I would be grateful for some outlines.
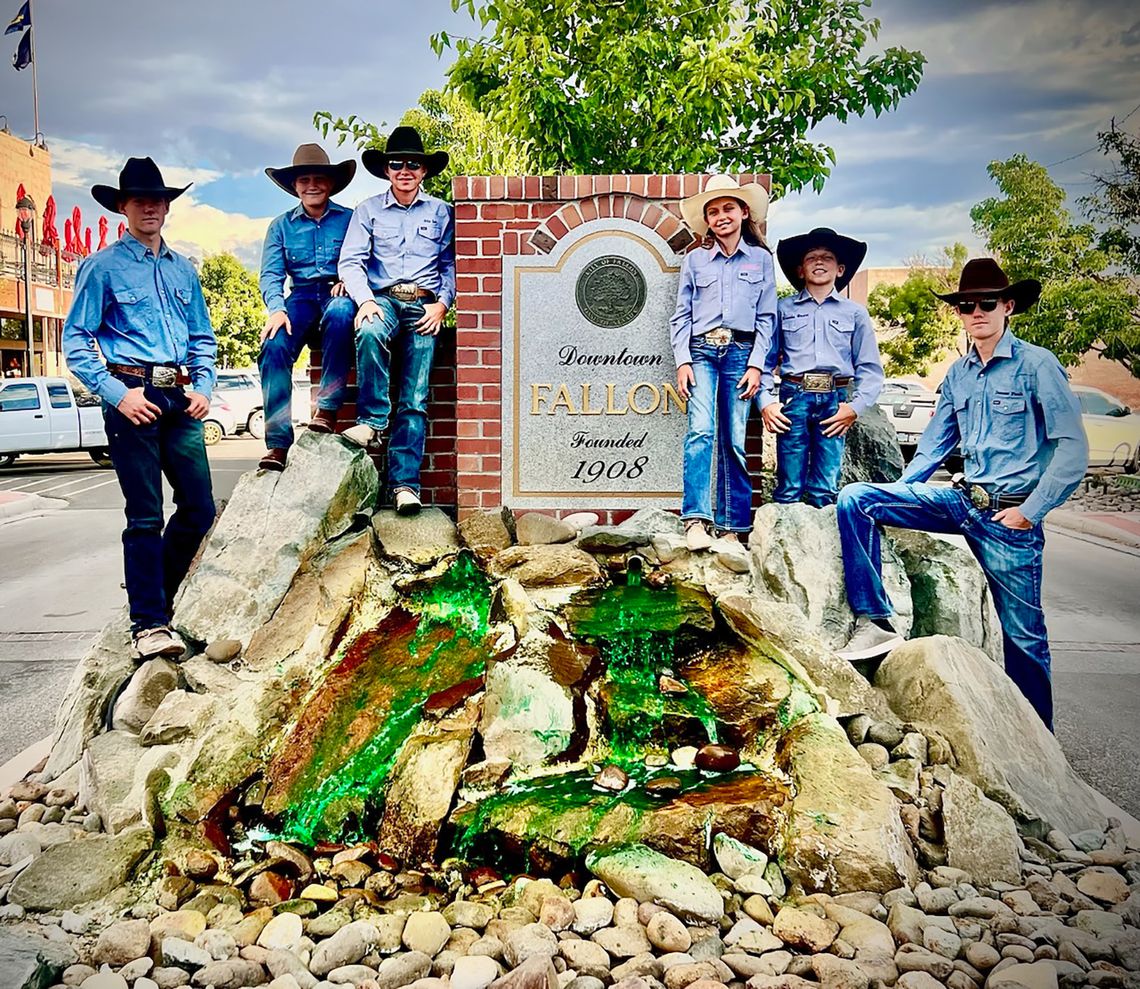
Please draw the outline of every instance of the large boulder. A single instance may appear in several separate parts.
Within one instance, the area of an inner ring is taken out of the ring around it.
[[[587,867],[606,884],[615,895],[658,904],[680,916],[706,922],[718,921],[724,914],[724,906],[720,893],[705,874],[689,863],[672,859],[641,844],[602,848],[591,853],[586,860]]]
[[[856,482],[889,483],[896,481],[901,477],[905,464],[893,424],[877,406],[870,406],[858,419],[846,435],[840,478],[840,486]]]
[[[519,655],[493,664],[486,673],[486,691],[480,728],[486,759],[505,760],[522,767],[539,766],[567,749],[574,732],[573,699],[570,690],[556,681],[550,671],[528,661],[523,642]]]
[[[823,713],[802,717],[778,743],[777,762],[795,781],[792,817],[779,863],[787,877],[807,892],[837,893],[855,890],[883,892],[918,881],[918,869],[910,843],[900,819],[898,802],[887,787],[875,779],[868,764],[851,746],[841,725]]]
[[[977,786],[958,774],[953,774],[942,796],[942,814],[948,865],[968,873],[974,883],[992,886],[997,881],[1017,885],[1021,877],[1020,849],[1021,843],[1013,820],[1002,807],[985,796]]]
[[[834,506],[814,508],[805,504],[784,504],[768,503],[757,510],[750,544],[755,580],[753,592],[757,597],[794,605],[803,613],[824,643],[834,649],[846,644],[856,621],[847,601],[839,534]],[[912,611],[910,585],[901,562],[885,540],[883,546],[883,583],[895,611],[894,625],[904,636],[910,631]]]
[[[950,744],[958,771],[1022,822],[1039,820],[1068,834],[1092,828],[1103,830],[1107,821],[1098,807],[1097,795],[1070,767],[1058,742],[1004,671],[983,652],[961,640],[943,635],[913,640],[894,650],[877,670],[875,681],[898,716],[924,730],[938,731]]]
[[[179,685],[179,667],[171,661],[161,658],[155,658],[140,665],[115,704],[112,725],[114,729],[138,733],[158,708],[164,697]]]
[[[554,545],[514,546],[500,552],[491,560],[490,573],[498,579],[512,578],[525,588],[554,586],[559,587],[580,585],[584,586],[601,582],[602,572],[598,564],[590,554],[572,545],[560,544]]]
[[[0,931],[0,971],[4,971],[5,985],[13,989],[40,989],[58,983],[62,971],[77,960],[75,952],[67,945],[49,940],[27,931]]]
[[[142,746],[139,736],[124,731],[109,731],[92,739],[80,763],[79,802],[100,816],[105,830],[113,835],[150,820],[155,800],[168,785],[167,772],[177,766],[182,756],[181,750],[175,745]]]
[[[372,523],[384,555],[405,559],[420,566],[431,565],[446,557],[457,553],[460,547],[456,525],[439,508],[429,507],[410,517],[402,516],[389,509],[379,511],[373,517]]]
[[[370,512],[376,501],[378,482],[375,467],[363,449],[354,448],[335,437],[305,432],[291,449],[289,465],[284,472],[248,472],[241,477],[231,499],[204,548],[198,567],[187,579],[175,603],[174,626],[191,641],[204,642],[227,638],[240,640],[244,645],[274,615],[299,570],[333,539],[347,531],[357,514]]]

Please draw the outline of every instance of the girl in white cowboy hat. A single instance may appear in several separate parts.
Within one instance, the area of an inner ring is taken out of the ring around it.
[[[760,231],[768,206],[768,192],[759,184],[739,185],[732,177],[717,175],[708,179],[704,191],[681,202],[682,216],[703,243],[685,257],[680,277],[677,305],[671,321],[671,342],[677,366],[678,391],[688,402],[689,428],[685,439],[682,517],[686,525],[686,541],[690,550],[707,549],[713,544],[712,526],[721,533],[727,550],[751,529],[752,487],[745,456],[745,433],[752,400],[759,388],[762,367],[773,339],[777,298],[772,256]],[[714,441],[716,449],[716,484],[712,478]]]

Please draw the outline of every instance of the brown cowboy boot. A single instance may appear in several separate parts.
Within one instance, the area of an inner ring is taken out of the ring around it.
[[[283,448],[275,448],[267,450],[264,456],[260,460],[258,465],[259,469],[277,472],[284,471],[287,461],[287,449]]]
[[[335,432],[338,412],[333,410],[318,409],[308,425],[308,429],[313,432],[318,433],[327,434]]]

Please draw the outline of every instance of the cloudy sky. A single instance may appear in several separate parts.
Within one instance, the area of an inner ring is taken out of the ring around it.
[[[325,0],[319,4],[282,0],[199,0],[198,4],[137,3],[126,0],[34,0],[42,130],[53,154],[55,190],[61,216],[78,203],[94,228],[98,212],[87,191],[93,182],[112,182],[128,155],[152,154],[171,183],[195,185],[172,209],[167,239],[190,254],[232,250],[255,267],[265,225],[290,202],[262,173],[266,165],[286,165],[296,144],[319,139],[311,119],[318,108],[393,125],[424,89],[442,86],[448,62],[437,59],[427,41],[434,30],[469,35],[475,27],[444,0],[399,4],[386,0]],[[930,60],[918,91],[889,116],[822,126],[817,134],[835,148],[838,162],[823,194],[795,194],[772,206],[769,225],[776,238],[812,225],[828,224],[870,241],[870,264],[891,265],[959,239],[978,249],[967,214],[970,206],[993,191],[984,169],[989,161],[1021,151],[1048,165],[1074,198],[1089,191],[1088,172],[1098,167],[1095,132],[1140,104],[1140,14],[1131,0],[874,0],[872,11],[884,23],[879,43],[920,49]],[[32,134],[31,71],[16,72],[0,62],[0,109],[15,134]],[[349,205],[380,190],[383,184],[362,170],[341,199]],[[0,0],[0,24],[15,14],[21,0]],[[14,51],[17,35],[9,35],[3,47]],[[1140,110],[1127,124],[1140,127]]]

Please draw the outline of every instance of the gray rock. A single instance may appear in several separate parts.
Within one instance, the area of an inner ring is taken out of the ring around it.
[[[57,982],[65,968],[77,960],[72,951],[70,959],[60,950],[60,946],[25,931],[0,929],[0,970],[5,980],[5,985],[17,989],[42,989]]]
[[[195,972],[191,979],[191,985],[195,987],[211,987],[211,989],[243,989],[250,986],[259,986],[265,982],[265,972],[258,963],[244,959],[238,958],[224,961],[213,962]]]
[[[537,512],[529,512],[516,519],[516,531],[518,542],[523,545],[540,545],[572,542],[578,535],[578,529],[555,517]]]
[[[83,803],[99,817],[105,829],[113,836],[144,823],[153,823],[154,787],[165,784],[163,771],[178,765],[180,754],[175,748],[166,746],[142,747],[139,736],[126,732],[109,731],[92,739],[81,761],[80,786]]]
[[[558,989],[556,970],[549,957],[535,956],[512,970],[491,984],[493,989]],[[380,989],[389,989],[382,985]]]
[[[573,931],[581,935],[587,936],[609,925],[613,919],[614,911],[613,901],[601,896],[579,898],[573,904],[576,918],[572,926]]]
[[[682,922],[666,910],[662,910],[651,917],[646,927],[646,935],[654,947],[665,952],[687,952],[692,943],[692,938],[689,931]]]
[[[924,929],[922,942],[924,947],[951,960],[957,959],[962,947],[962,939],[956,934],[931,925]]]
[[[592,936],[593,941],[600,945],[613,957],[623,959],[650,952],[653,946],[647,937],[644,928],[638,925],[608,928],[598,931]]]
[[[577,546],[589,552],[616,552],[649,545],[654,536],[683,534],[683,524],[678,516],[658,508],[641,509],[619,526],[586,526],[579,533]]]
[[[234,639],[219,639],[209,643],[204,650],[205,658],[214,664],[228,663],[240,657],[242,650],[242,644],[240,640]]]
[[[986,983],[987,989],[994,989],[1003,985],[1024,987],[1024,989],[1057,989],[1058,984],[1057,969],[1046,960],[1029,964],[1016,964],[992,973]]]
[[[225,960],[238,954],[239,949],[233,936],[229,933],[223,930],[211,928],[200,933],[195,939],[195,945],[207,952],[212,960]]]
[[[178,967],[193,971],[208,965],[215,961],[209,952],[193,943],[177,937],[164,937],[161,943],[162,960],[165,966]]]
[[[485,561],[497,552],[510,546],[513,541],[511,531],[507,523],[508,519],[513,523],[513,517],[509,509],[505,507],[499,511],[476,512],[461,519],[457,526],[458,534],[462,541],[480,560]]]
[[[101,932],[92,953],[92,959],[96,965],[108,964],[114,967],[119,967],[146,955],[150,947],[151,941],[149,926],[146,920],[119,921]]]
[[[585,939],[573,939],[560,942],[558,949],[570,968],[579,974],[605,979],[609,977],[611,962],[610,955],[601,943]]]
[[[943,982],[947,979],[954,969],[952,961],[921,946],[914,944],[903,944],[895,954],[895,964],[901,972],[908,972],[919,971],[924,972]]]
[[[813,953],[825,951],[834,942],[839,932],[839,925],[832,921],[793,907],[785,906],[777,914],[771,932],[784,943]]]
[[[127,981],[119,974],[108,971],[102,971],[88,977],[81,985],[79,989],[129,989]]]
[[[127,880],[136,865],[150,849],[153,838],[148,828],[137,828],[116,836],[94,836],[49,848],[18,877],[9,891],[8,900],[29,909],[41,911],[66,909],[100,898]]]
[[[554,934],[545,925],[531,923],[512,931],[508,936],[504,944],[504,959],[513,969],[527,960],[536,956],[549,958],[558,953],[558,942]]]
[[[540,765],[564,751],[571,741],[575,726],[572,697],[569,690],[556,682],[550,674],[517,656],[496,663],[487,671],[480,731],[487,760],[504,760],[521,767]]]
[[[411,951],[417,951],[433,957],[444,947],[451,935],[451,928],[441,913],[433,912],[418,912],[410,914],[402,931],[402,943]]]
[[[157,709],[142,729],[139,742],[144,746],[166,745],[179,741],[195,733],[209,718],[214,706],[213,699],[204,695],[174,689],[165,696]]]
[[[461,927],[481,931],[494,918],[494,910],[486,903],[463,900],[456,900],[444,907],[442,914],[447,923],[453,927]]]
[[[429,566],[457,552],[460,547],[457,530],[451,519],[438,508],[428,507],[413,516],[400,516],[393,510],[386,509],[377,512],[373,517],[373,527],[385,555],[406,559],[418,565]]]
[[[450,979],[451,989],[485,989],[502,974],[500,967],[494,959],[486,956],[462,956],[456,960]]]
[[[427,955],[420,952],[411,951],[405,954],[387,958],[380,965],[375,980],[380,989],[399,989],[427,976],[431,969],[431,960]]]
[[[846,435],[840,478],[840,487],[855,482],[890,483],[900,478],[905,465],[905,461],[898,443],[896,431],[891,422],[877,405],[862,412]]]
[[[375,925],[366,921],[355,921],[343,927],[328,939],[320,943],[314,951],[308,967],[313,974],[324,977],[334,969],[359,962],[379,939],[379,933]],[[430,957],[426,969],[421,975],[426,973],[430,968]]]
[[[718,832],[713,839],[713,852],[720,871],[730,878],[735,880],[746,874],[752,873],[762,875],[768,863],[768,856],[763,852],[735,839],[723,832]]]
[[[497,579],[512,578],[525,588],[542,587],[585,586],[600,583],[603,578],[602,571],[593,557],[576,546],[566,545],[548,546],[513,546],[498,553],[490,563],[490,574]]]
[[[641,902],[650,901],[662,905],[679,916],[708,921],[718,920],[723,914],[723,899],[705,874],[690,864],[669,858],[641,844],[632,844],[615,848],[595,850],[588,855],[586,862],[588,868],[619,896],[629,896]]]
[[[29,858],[33,859],[39,856],[43,850],[42,843],[38,837],[27,831],[14,831],[0,838],[0,865],[12,866]]]
[[[854,961],[846,960],[831,954],[817,954],[812,957],[812,967],[822,986],[828,989],[868,989],[870,979]]]
[[[978,882],[989,886],[998,881],[1017,885],[1020,881],[1020,840],[1013,820],[1002,807],[985,796],[980,789],[964,777],[954,774],[943,794],[942,817],[949,866],[967,871]]]
[[[923,971],[909,971],[902,974],[895,984],[899,989],[942,989],[942,983],[934,977]]]
[[[174,663],[162,658],[154,658],[139,666],[116,703],[112,723],[114,729],[138,733],[152,716],[164,697],[179,685],[179,669]]]
[[[266,967],[274,978],[280,978],[289,975],[297,982],[299,989],[312,989],[319,981],[317,977],[311,973],[303,961],[291,951],[282,949],[269,950],[265,963]]]

